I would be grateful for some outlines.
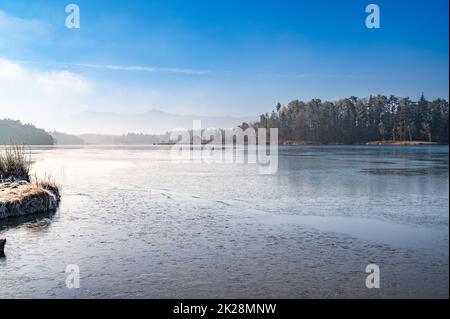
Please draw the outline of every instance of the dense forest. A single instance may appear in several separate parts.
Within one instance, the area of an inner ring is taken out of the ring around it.
[[[439,99],[429,102],[423,95],[416,103],[409,98],[401,98],[394,96],[387,97],[379,95],[366,98],[351,97],[334,102],[322,101],[318,99],[314,99],[308,102],[303,102],[298,100],[292,101],[286,106],[278,104],[271,114],[262,114],[257,122],[250,124],[254,127],[279,128],[279,143],[297,142],[318,143],[322,144],[343,143],[348,144],[363,143],[373,141],[422,141],[443,143],[448,144],[449,124],[449,104],[447,100]]]
[[[34,126],[30,124],[23,124],[19,121],[8,119],[0,119],[0,145],[11,144],[43,145],[53,145],[54,143],[52,136],[45,131]]]

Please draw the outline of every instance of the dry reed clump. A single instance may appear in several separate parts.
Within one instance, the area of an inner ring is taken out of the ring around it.
[[[57,198],[58,202],[60,201],[61,197],[60,190],[61,192],[61,186],[57,184],[55,180],[51,177],[47,175],[43,178],[39,178],[35,176],[32,182],[35,186],[42,189],[50,192],[55,195],[56,199]]]
[[[7,146],[2,152],[0,149],[0,182],[10,180],[24,180],[29,181],[29,174],[31,162],[29,158],[26,155],[26,151],[24,146],[13,145],[11,146]]]

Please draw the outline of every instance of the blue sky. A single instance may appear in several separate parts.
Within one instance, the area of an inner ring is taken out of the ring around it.
[[[26,73],[30,86],[49,78],[56,84],[55,91],[70,90],[70,83],[61,88],[62,78],[75,83],[72,92],[67,94],[72,100],[59,110],[68,114],[86,110],[122,113],[137,113],[152,109],[182,114],[247,116],[269,111],[279,100],[283,105],[293,99],[319,98],[332,100],[353,95],[394,94],[416,98],[423,92],[430,98],[441,97],[448,98],[448,0],[421,1],[385,0],[361,1],[357,0],[301,1],[228,0],[224,1],[136,0],[124,1],[88,0],[71,1],[79,5],[81,12],[81,30],[65,29],[65,6],[71,2],[56,0],[1,0],[0,5],[0,56],[4,68]],[[365,28],[365,6],[370,3],[377,3],[381,10],[381,29]],[[24,106],[16,108],[15,116],[27,113]],[[10,101],[14,98],[10,89],[4,100]],[[42,99],[59,100],[51,96],[35,96]]]

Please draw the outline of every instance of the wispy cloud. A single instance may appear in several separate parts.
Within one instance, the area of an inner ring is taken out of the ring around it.
[[[51,27],[48,23],[38,20],[28,19],[30,20],[24,19],[10,15],[0,10],[0,47],[8,48],[12,46],[17,47],[37,42],[41,43],[47,40],[51,37]]]
[[[125,71],[155,73],[171,73],[176,74],[199,75],[205,75],[210,73],[210,71],[204,70],[199,70],[180,68],[164,68],[158,67],[136,66],[109,65],[87,64],[81,63],[73,64],[76,66],[90,68],[94,68],[111,70],[116,71]]]
[[[158,109],[173,112],[197,110],[199,105],[209,105],[209,98],[214,99],[214,96],[203,90],[196,91],[189,88],[175,88],[167,90],[161,90],[155,86],[136,87],[114,83],[106,83],[100,79],[71,70],[56,68],[35,68],[31,65],[18,63],[0,57],[0,117],[6,117],[33,123],[38,126],[50,130],[55,129],[72,132],[81,132],[83,123],[74,123],[72,117],[76,114],[88,111],[124,114],[133,113],[144,113],[154,109]],[[121,127],[117,127],[116,131],[125,132]],[[103,131],[100,126],[97,131]]]
[[[119,65],[103,64],[81,63],[52,62],[28,61],[15,61],[16,63],[21,64],[33,64],[51,66],[58,66],[73,67],[94,69],[115,71],[124,72],[133,72],[156,73],[176,74],[193,75],[206,75],[210,74],[210,70],[199,70],[187,68],[179,68],[157,67],[146,66],[136,65]]]
[[[379,75],[361,74],[330,74],[308,73],[300,73],[296,74],[259,74],[263,77],[276,78],[281,78],[304,79],[364,79],[368,80],[373,79],[371,80],[396,79],[409,79],[405,76],[383,76]]]

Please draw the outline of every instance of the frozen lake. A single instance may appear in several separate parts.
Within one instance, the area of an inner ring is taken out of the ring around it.
[[[182,164],[171,161],[168,147],[135,147],[37,148],[32,150],[33,172],[40,176],[48,173],[62,186],[63,200],[60,210],[55,214],[0,222],[0,235],[7,237],[6,258],[0,260],[0,297],[99,298],[350,298],[437,297],[448,298],[449,155],[448,146],[393,147],[345,146],[315,146],[281,147],[278,174],[261,176],[254,164]],[[370,263],[378,264],[381,270],[381,289],[365,288],[365,267]],[[79,265],[81,280],[79,289],[66,289],[66,266],[70,264]]]

